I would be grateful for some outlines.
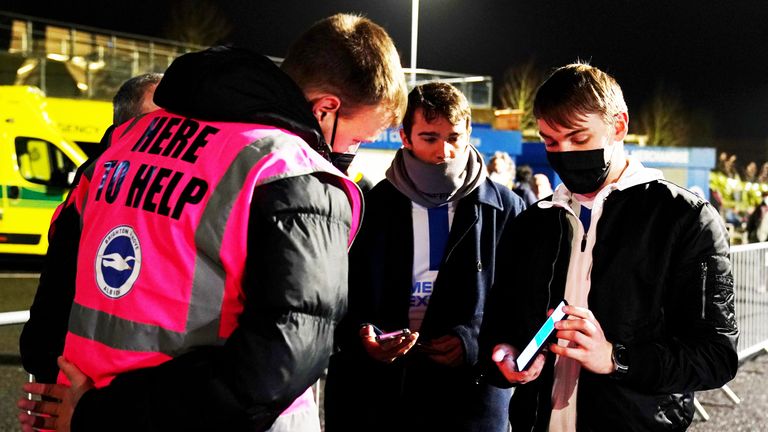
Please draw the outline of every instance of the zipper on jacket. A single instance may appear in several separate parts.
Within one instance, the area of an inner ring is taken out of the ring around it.
[[[706,281],[707,277],[708,267],[706,262],[701,262],[701,299],[702,303],[701,308],[701,319],[705,319],[706,295]]]
[[[445,257],[443,263],[448,262],[448,260],[451,256],[453,252],[456,248],[462,241],[477,223],[480,218],[479,213],[479,209],[474,220],[469,226],[467,230],[464,231],[456,242],[456,243],[452,245]]]
[[[581,241],[581,252],[585,252],[586,247],[587,243],[587,233],[585,232]]]
[[[565,228],[564,226],[567,222],[567,218],[565,215],[565,210],[563,210],[558,216],[559,225],[560,229],[559,234],[557,245],[557,249],[555,254],[554,261],[552,262],[550,278],[547,284],[547,301],[546,306],[544,312],[546,314],[550,306],[551,300],[551,287],[553,280],[555,276],[556,266],[559,259]]]

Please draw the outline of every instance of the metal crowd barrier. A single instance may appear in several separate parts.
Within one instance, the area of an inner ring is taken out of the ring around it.
[[[735,307],[736,317],[740,330],[740,336],[738,346],[739,360],[743,361],[763,351],[768,351],[768,242],[731,246],[731,256],[735,285]]]
[[[24,311],[20,311],[6,312],[0,313],[0,326],[6,325],[23,324],[27,322],[29,318],[30,314],[28,310]]]
[[[740,332],[739,340],[737,348],[740,364],[762,352],[768,352],[768,242],[732,246],[730,250],[734,282],[735,313]],[[742,400],[725,384],[721,389],[734,404],[739,404]],[[705,422],[710,417],[698,400],[694,399],[695,409]]]
[[[768,353],[768,242],[743,245],[736,245],[731,247],[731,259],[735,284],[735,312],[740,331],[738,346],[739,361],[744,362],[762,352]],[[0,312],[0,326],[4,325],[23,324],[29,319],[29,311]],[[726,385],[720,388],[734,404],[740,404],[740,398]],[[709,419],[709,415],[696,398],[694,402],[696,411],[705,421]],[[319,403],[321,387],[318,382],[314,386],[315,396]]]

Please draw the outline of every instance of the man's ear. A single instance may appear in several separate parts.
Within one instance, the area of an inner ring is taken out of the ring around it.
[[[317,95],[309,99],[312,105],[312,111],[319,123],[323,122],[329,114],[336,113],[337,115],[341,104],[340,98],[334,95],[325,93]]]
[[[402,127],[399,131],[402,143],[405,148],[412,150],[412,145],[409,141],[407,136],[403,128]]]
[[[614,141],[623,141],[626,136],[628,132],[628,127],[629,121],[627,112],[622,112],[615,115],[614,130]]]

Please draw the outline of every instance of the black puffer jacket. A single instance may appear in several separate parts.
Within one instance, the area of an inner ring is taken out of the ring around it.
[[[656,431],[685,430],[693,417],[693,391],[719,387],[734,377],[738,363],[736,344],[738,333],[734,316],[733,280],[730,266],[728,237],[717,213],[704,201],[684,189],[665,181],[653,181],[610,193],[597,226],[588,302],[608,341],[627,345],[630,355],[628,374],[622,380],[581,370],[578,391],[577,421],[579,431]],[[495,343],[506,342],[522,349],[546,317],[546,312],[563,298],[571,246],[571,227],[562,208],[541,208],[536,204],[516,219],[511,230],[505,231],[503,270],[489,299],[482,344],[487,359]],[[541,376],[529,384],[518,386],[510,406],[510,417],[514,431],[547,430],[551,406],[553,359],[551,355]],[[487,373],[500,385],[508,385],[492,364]]]
[[[243,282],[245,305],[237,328],[223,346],[201,347],[154,368],[143,369],[120,375],[107,387],[87,392],[77,405],[72,424],[72,431],[106,430],[126,431],[181,430],[265,430],[290,403],[320,377],[330,356],[335,325],[345,312],[347,285],[347,248],[352,215],[339,179],[326,173],[282,179],[256,188],[253,194],[249,219],[246,271]],[[155,94],[155,103],[173,112],[201,120],[243,122],[277,126],[298,135],[320,153],[328,152],[322,133],[301,90],[267,58],[243,50],[220,47],[179,57],[168,69]]]

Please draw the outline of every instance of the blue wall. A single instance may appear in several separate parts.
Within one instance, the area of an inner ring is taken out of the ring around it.
[[[628,154],[639,160],[647,167],[675,171],[675,179],[670,179],[689,189],[694,186],[699,186],[708,196],[709,182],[709,171],[715,167],[716,153],[714,148],[643,147],[626,143],[625,148]],[[542,142],[522,142],[522,135],[520,131],[507,131],[495,130],[485,124],[474,124],[470,140],[488,160],[496,151],[506,151],[516,160],[518,166],[525,164],[530,165],[535,173],[543,173],[549,177],[553,187],[562,182],[550,167],[546,158],[546,151]],[[387,129],[374,142],[363,145],[368,149],[397,150],[402,146],[398,129]]]
[[[510,154],[513,158],[521,154],[522,148],[522,135],[520,131],[505,131],[495,130],[485,125],[473,125],[473,129],[471,135],[471,143],[488,159],[496,151],[504,151]],[[364,148],[368,149],[383,150],[398,150],[402,145],[398,129],[388,129],[377,137],[375,142],[364,144]]]

